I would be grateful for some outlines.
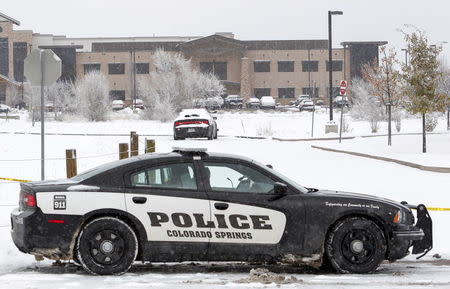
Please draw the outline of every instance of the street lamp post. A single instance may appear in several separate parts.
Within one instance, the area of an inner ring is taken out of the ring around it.
[[[333,96],[332,75],[333,70],[332,59],[332,15],[343,15],[343,11],[328,11],[328,35],[329,65],[329,99],[330,117],[330,121],[334,120],[333,119],[333,110],[332,106]]]

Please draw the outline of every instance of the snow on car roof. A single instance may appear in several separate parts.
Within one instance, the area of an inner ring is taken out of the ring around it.
[[[204,109],[185,109],[181,111],[176,119],[176,120],[180,119],[200,117],[207,118],[211,118],[210,114]]]

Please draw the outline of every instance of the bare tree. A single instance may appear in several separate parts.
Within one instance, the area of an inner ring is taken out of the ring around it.
[[[350,89],[352,93],[353,106],[350,112],[352,116],[356,119],[360,119],[369,121],[371,129],[373,133],[377,132],[379,127],[379,123],[384,117],[384,110],[378,96],[375,96],[370,93],[373,89],[372,84],[361,79],[356,79],[352,81]]]
[[[401,74],[396,68],[398,64],[396,56],[396,52],[392,49],[387,50],[383,45],[380,50],[381,58],[380,63],[367,64],[363,66],[363,79],[369,83],[370,83],[371,94],[378,97],[381,103],[387,107],[388,121],[388,145],[392,145],[392,131],[391,127],[392,111],[392,106],[397,108],[401,102],[402,95],[401,82]],[[400,114],[396,114],[397,118]]]
[[[424,32],[416,29],[409,33],[403,32],[405,40],[409,48],[410,62],[403,67],[403,78],[406,84],[404,89],[404,93],[408,98],[406,105],[407,110],[414,114],[422,114],[422,141],[423,143],[422,150],[424,154],[426,151],[426,114],[436,112],[444,112],[448,102],[448,96],[438,90],[438,84],[442,74],[439,70],[439,65],[438,56],[443,48],[435,45],[430,45]]]
[[[152,119],[157,119],[162,121],[166,121],[174,118],[177,111],[184,108],[191,107],[194,98],[203,98],[215,96],[219,96],[223,93],[224,89],[219,80],[213,74],[202,74],[193,68],[190,60],[185,59],[183,55],[179,53],[172,53],[161,50],[157,50],[153,56],[156,71],[152,72],[149,78],[143,80],[138,83],[138,92],[140,96],[146,103],[147,108],[146,113],[146,117]]]
[[[91,71],[82,78],[77,81],[75,87],[75,93],[78,100],[78,110],[90,121],[105,121],[107,118],[107,113],[109,109],[109,88],[108,81],[102,73],[97,71]]]

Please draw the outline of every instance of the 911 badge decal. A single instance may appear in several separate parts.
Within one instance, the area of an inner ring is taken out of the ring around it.
[[[53,201],[54,206],[54,210],[66,210],[66,196],[64,195],[54,195],[54,203]]]

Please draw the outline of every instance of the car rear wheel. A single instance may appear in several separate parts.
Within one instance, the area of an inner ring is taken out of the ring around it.
[[[339,221],[331,230],[328,235],[325,248],[328,260],[336,271],[340,273],[369,273],[375,271],[381,262],[384,260],[386,251],[386,242],[383,232],[377,224],[370,220],[360,217],[353,217]]]
[[[138,250],[138,241],[135,233],[128,224],[116,218],[110,217],[101,217],[90,222],[82,230],[78,239],[76,251],[78,259],[85,270],[90,273],[96,275],[120,275],[128,271],[136,258]]]

